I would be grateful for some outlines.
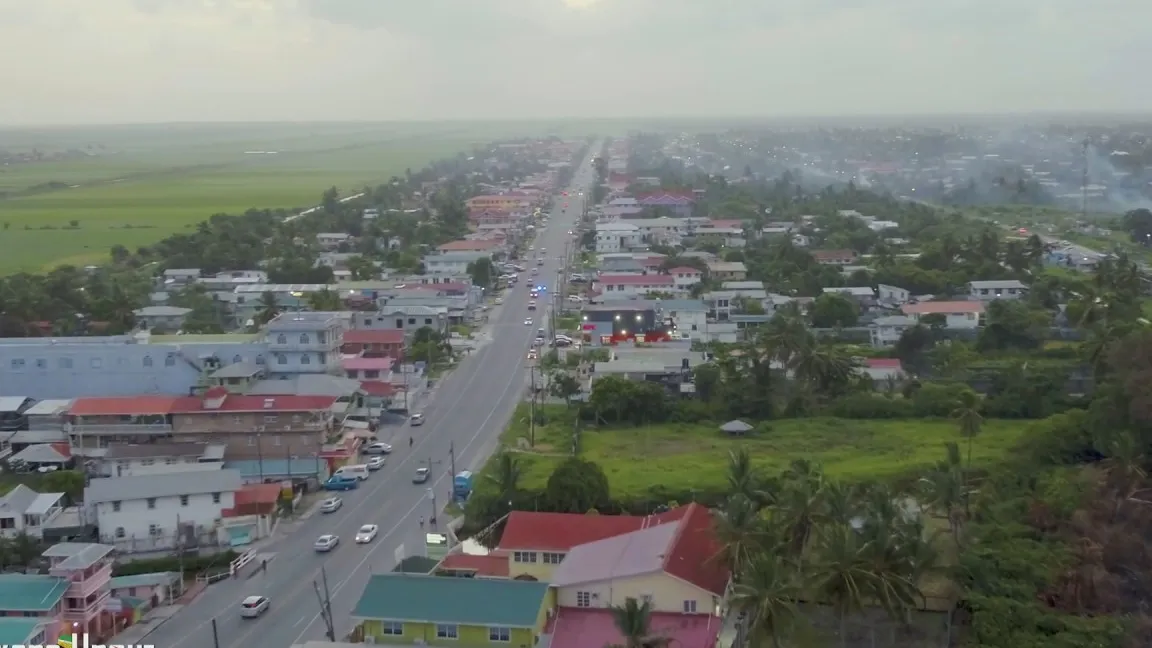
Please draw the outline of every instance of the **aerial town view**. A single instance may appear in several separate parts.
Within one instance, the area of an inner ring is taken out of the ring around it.
[[[36,76],[20,61],[1,61],[0,157],[0,645],[322,648],[426,646],[473,648],[1133,648],[1152,646],[1152,191],[1152,94],[1107,89],[1123,39],[1085,29],[1083,71],[1027,70],[989,56],[1067,55],[1048,42],[1059,24],[1082,30],[1084,17],[1020,10],[1020,32],[992,29],[997,6],[977,0],[966,27],[927,8],[895,14],[888,1],[863,9],[764,10],[756,3],[472,0],[461,5],[341,1],[176,3],[109,0],[97,16],[66,0],[0,6],[0,38],[20,51],[44,51]],[[932,38],[983,51],[950,61]],[[832,41],[824,58],[795,56],[793,49]],[[896,75],[891,56],[918,56]]]

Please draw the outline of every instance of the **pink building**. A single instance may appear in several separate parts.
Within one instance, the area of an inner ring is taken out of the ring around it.
[[[344,356],[342,360],[342,368],[348,378],[369,381],[391,382],[393,362],[392,358],[384,357]]]
[[[51,547],[42,554],[49,562],[49,575],[67,583],[60,608],[60,621],[65,626],[72,626],[78,634],[85,632],[102,638],[107,630],[103,613],[110,597],[109,585],[112,577],[112,546],[98,544],[64,542]]]

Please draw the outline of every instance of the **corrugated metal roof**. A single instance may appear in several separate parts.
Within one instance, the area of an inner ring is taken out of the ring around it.
[[[201,470],[163,474],[94,479],[85,490],[85,502],[89,504],[147,498],[223,492],[234,492],[240,489],[243,484],[240,471],[225,469],[212,469],[207,466],[205,470]]]

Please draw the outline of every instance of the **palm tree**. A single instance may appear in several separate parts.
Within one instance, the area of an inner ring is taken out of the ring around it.
[[[261,294],[259,302],[259,308],[254,321],[259,326],[266,324],[277,316],[280,312],[280,306],[274,292],[266,291]]]
[[[935,468],[919,481],[926,506],[946,516],[950,533],[957,547],[961,546],[961,534],[964,517],[963,505],[968,499],[969,493],[958,445],[950,441],[946,446],[946,458],[937,464]]]
[[[767,494],[762,490],[759,476],[752,464],[750,454],[746,448],[742,447],[729,452],[726,477],[727,481],[729,495],[742,495],[758,506],[763,505],[767,498]]]
[[[744,615],[747,620],[747,632],[751,645],[780,648],[802,618],[795,602],[804,598],[804,583],[797,564],[776,552],[766,552],[756,556],[747,566],[745,571],[733,586],[729,601],[732,609]]]
[[[812,581],[819,596],[832,604],[838,617],[839,625],[839,643],[842,648],[847,647],[847,619],[852,614],[862,611],[864,601],[873,591],[873,573],[868,550],[860,535],[849,525],[832,525],[821,534],[821,541],[817,553],[819,557],[812,566]]]
[[[961,394],[958,406],[952,413],[958,424],[961,436],[966,439],[967,449],[966,472],[971,473],[972,469],[972,459],[973,439],[981,433],[983,419],[979,412],[979,396],[974,392],[969,390]],[[967,497],[965,503],[965,511],[969,512]]]
[[[774,508],[774,519],[780,524],[786,539],[787,546],[793,556],[801,556],[809,546],[818,525],[825,517],[824,499],[826,484],[822,469],[804,460],[795,460],[784,474],[784,483]]]
[[[605,648],[667,648],[671,643],[671,638],[650,635],[651,607],[648,601],[641,603],[634,598],[628,597],[622,606],[613,606],[611,609],[616,627],[622,635],[624,640],[623,644],[611,644]]]
[[[798,383],[805,386],[814,393],[824,396],[835,396],[841,394],[852,382],[857,373],[857,363],[841,349],[820,347],[812,345],[803,349],[793,356],[791,368]]]
[[[760,510],[754,502],[742,494],[734,494],[729,496],[722,508],[713,512],[713,528],[721,549],[711,559],[721,561],[733,575],[739,574],[755,557],[763,552],[768,540],[764,521],[760,515]]]
[[[307,300],[310,310],[320,312],[330,312],[343,310],[343,303],[338,293],[325,289],[320,291],[308,294]]]
[[[519,494],[519,484],[522,474],[522,468],[519,458],[507,449],[503,449],[497,457],[496,469],[485,476],[495,488],[502,507],[506,506],[510,509]]]

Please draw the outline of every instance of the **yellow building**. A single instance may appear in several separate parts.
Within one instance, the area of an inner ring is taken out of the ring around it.
[[[473,648],[496,646],[511,648],[532,648],[542,634],[555,605],[555,596],[546,583],[511,580],[455,578],[421,575],[388,573],[372,576],[353,611],[352,617],[360,622],[365,637],[373,637],[376,643],[433,645]]]

